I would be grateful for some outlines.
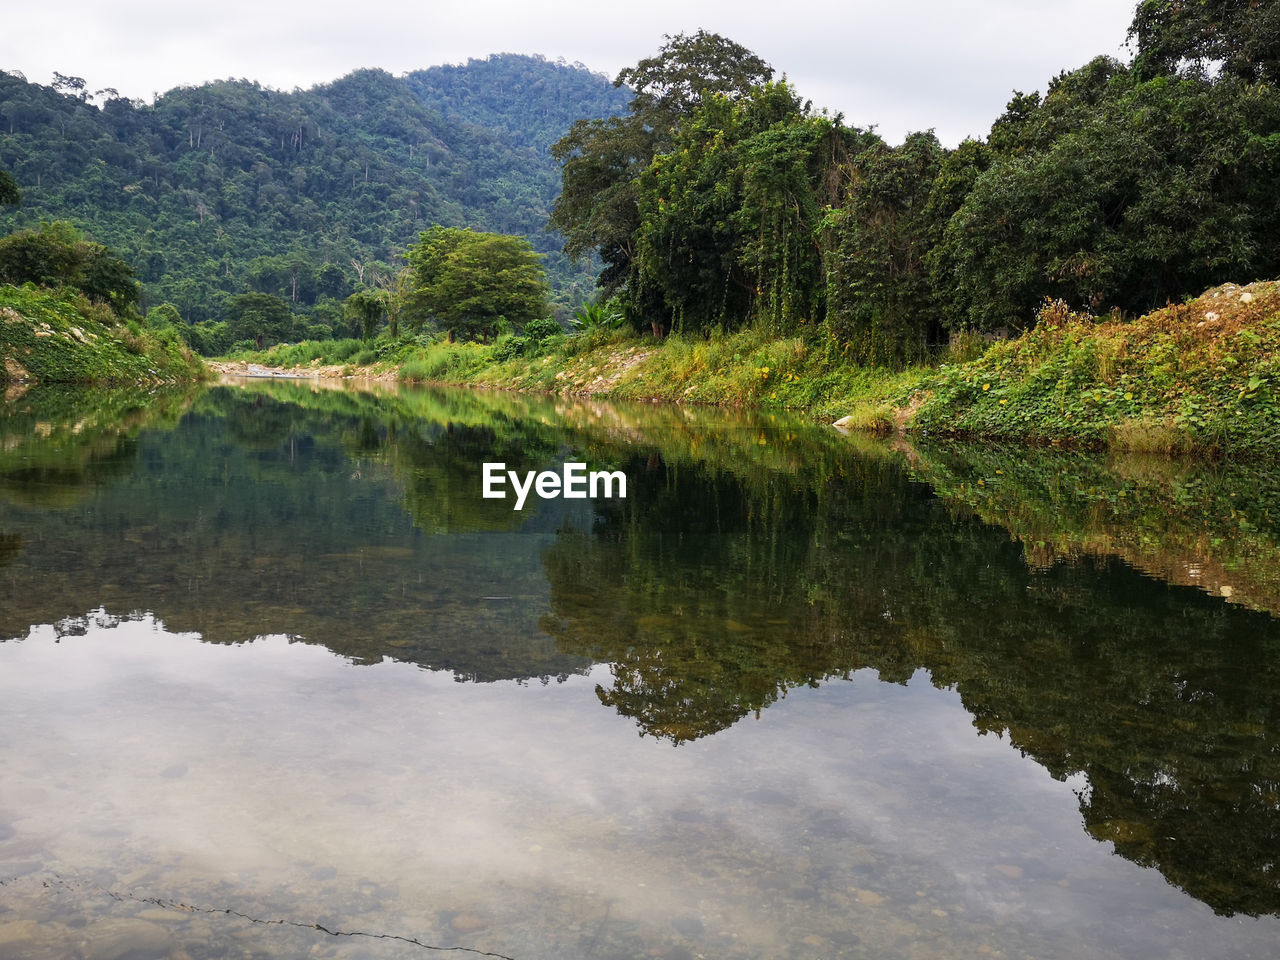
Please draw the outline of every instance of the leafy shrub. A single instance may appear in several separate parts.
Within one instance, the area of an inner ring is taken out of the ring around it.
[[[540,343],[552,337],[563,334],[563,329],[555,319],[547,317],[530,321],[524,328],[524,335],[528,340]]]
[[[520,336],[512,336],[500,340],[493,346],[492,355],[493,360],[501,362],[524,356],[528,351],[533,342],[528,337]]]

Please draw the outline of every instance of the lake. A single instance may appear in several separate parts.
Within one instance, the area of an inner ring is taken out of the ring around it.
[[[1195,464],[1070,452],[873,442],[780,416],[458,391],[335,388],[332,384],[259,380],[176,393],[11,390],[0,426],[0,957],[112,960],[481,956],[529,960],[670,958],[1272,958],[1280,930],[1280,474],[1264,465]],[[627,476],[627,497],[514,501],[482,497],[482,465],[493,461],[522,474],[577,463]]]

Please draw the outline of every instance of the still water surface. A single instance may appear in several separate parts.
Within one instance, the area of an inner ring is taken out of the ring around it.
[[[1280,498],[1262,470],[1099,462],[1071,455],[889,449],[773,418],[423,391],[376,394],[261,383],[159,400],[53,391],[12,399],[0,445],[0,957],[142,958],[499,956],[525,958],[1271,957],[1280,938],[1277,564]],[[522,512],[480,497],[480,464],[493,459],[525,471],[578,460],[628,473],[627,501],[541,501]]]

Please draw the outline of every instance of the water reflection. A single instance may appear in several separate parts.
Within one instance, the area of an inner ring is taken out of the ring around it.
[[[256,810],[267,825],[217,839],[220,861],[167,877],[152,898],[189,894],[315,921],[463,937],[469,924],[511,956],[684,956],[976,955],[980,948],[1055,956],[1171,956],[1180,937],[1214,955],[1248,956],[1273,922],[1240,927],[1207,914],[1279,914],[1276,730],[1280,625],[1272,616],[1280,484],[1227,468],[1162,470],[1058,454],[859,448],[827,431],[764,418],[443,392],[347,393],[271,383],[171,402],[185,416],[126,426],[106,448],[73,429],[85,412],[11,419],[0,481],[28,470],[46,428],[66,463],[111,462],[114,473],[81,472],[72,496],[43,497],[37,481],[0,511],[0,635],[32,639],[0,646],[0,659],[58,643],[62,664],[115,672],[122,645],[75,639],[142,631],[150,644],[128,669],[162,676],[118,692],[122,716],[154,702],[160,740],[195,722],[179,709],[218,655],[213,647],[281,633],[306,643],[259,642],[203,707],[273,743],[250,746],[235,726],[209,733],[257,763],[197,782],[164,837],[132,825],[124,790],[114,816],[137,850],[180,850],[194,810]],[[479,496],[479,463],[498,459],[524,471],[570,459],[627,471],[632,495],[626,501],[544,501],[521,513]],[[46,859],[30,875],[92,862],[62,894],[74,901],[121,884],[106,846]],[[310,829],[277,821],[283,809],[370,844],[370,859],[329,838],[263,839],[254,832]],[[109,756],[124,732],[75,708],[60,718],[64,745],[88,722],[105,731],[93,748]],[[340,892],[370,885],[368,914],[328,914]],[[27,781],[72,777],[28,756]],[[425,888],[392,848],[438,873]],[[304,707],[274,687],[289,677],[317,706]],[[238,701],[240,684],[290,712]],[[117,627],[100,611],[154,613]],[[378,672],[344,670],[321,646]],[[1232,582],[1181,577],[1192,563]],[[1133,919],[1150,911],[1163,918],[1165,936]],[[618,888],[618,863],[647,886]],[[425,769],[468,786],[420,783]],[[55,680],[52,670],[21,682],[34,691]],[[448,710],[421,713],[449,689]],[[405,671],[390,659],[448,672]],[[1206,906],[1165,888],[1159,874]],[[286,846],[282,861],[252,859]]]
[[[1079,783],[1061,784],[993,738],[974,737],[959,698],[919,675],[900,685],[879,683],[866,671],[773,707],[766,722],[739,725],[681,748],[627,734],[627,721],[600,710],[591,686],[607,679],[603,668],[549,687],[458,685],[444,675],[394,663],[356,669],[318,647],[262,637],[248,645],[212,645],[166,631],[150,617],[120,623],[93,614],[82,635],[55,640],[47,628],[0,646],[0,689],[6,720],[21,718],[23,734],[6,741],[0,807],[9,830],[0,850],[7,877],[0,936],[18,935],[25,957],[67,956],[69,944],[112,942],[146,956],[407,956],[406,941],[532,958],[609,957],[1116,956],[1250,956],[1275,935],[1268,926],[1233,927],[1227,947],[1211,915],[1146,871],[1110,856],[1080,831],[1073,815]],[[405,939],[392,942],[331,938],[315,927]]]

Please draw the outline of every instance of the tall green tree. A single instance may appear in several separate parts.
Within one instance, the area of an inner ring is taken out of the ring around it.
[[[615,86],[627,86],[635,92],[629,108],[631,116],[640,120],[655,132],[658,151],[668,147],[680,123],[712,97],[719,96],[735,99],[748,96],[752,90],[772,79],[774,71],[767,63],[751,51],[728,38],[702,30],[690,35],[665,36],[667,41],[655,56],[643,59],[636,66],[623,69],[615,81]]]
[[[344,315],[358,327],[362,339],[368,341],[372,339],[378,326],[387,315],[387,297],[379,291],[362,290],[351,294],[346,300],[344,306]]]
[[[717,94],[700,105],[678,131],[670,151],[656,157],[640,178],[638,208],[642,220],[637,266],[638,280],[646,292],[656,292],[680,329],[697,330],[756,321],[779,333],[788,333],[805,320],[821,321],[824,309],[823,252],[821,229],[824,208],[840,200],[843,169],[865,136],[828,117],[811,115],[786,81],[758,86],[746,97],[733,99]]]
[[[295,330],[295,322],[288,305],[283,299],[271,294],[253,292],[228,298],[224,310],[227,317],[227,332],[232,342],[251,340],[259,348],[288,340]]]
[[[496,335],[501,319],[517,327],[548,314],[548,289],[538,255],[524,238],[438,226],[419,234],[419,241],[405,253],[409,268],[402,312],[409,323],[418,327],[429,320],[448,332],[451,339],[489,339]]]
[[[604,264],[598,282],[608,296],[625,288],[628,309],[636,323],[654,322],[656,329],[664,329],[670,320],[669,311],[639,283],[635,263],[639,250],[639,177],[656,156],[670,149],[678,131],[700,105],[718,95],[733,99],[748,96],[753,88],[773,78],[772,68],[749,50],[723,36],[699,30],[696,34],[670,36],[656,55],[620,72],[613,84],[635,90],[627,115],[619,117],[579,121],[552,148],[552,154],[563,166],[561,191],[551,210],[550,225],[565,236],[564,252],[576,258],[595,252]]]

